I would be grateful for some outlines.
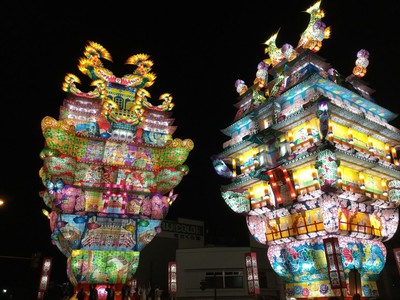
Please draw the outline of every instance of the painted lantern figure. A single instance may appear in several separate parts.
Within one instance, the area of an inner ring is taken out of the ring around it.
[[[81,81],[74,74],[67,74],[63,86],[67,96],[61,107],[59,121],[49,116],[44,117],[41,123],[45,144],[41,154],[43,165],[39,173],[46,189],[40,193],[46,205],[51,209],[50,222],[52,241],[67,258],[67,274],[74,285],[104,284],[121,285],[129,283],[139,264],[140,251],[161,231],[160,224],[167,214],[169,207],[177,197],[173,190],[190,170],[184,163],[194,146],[192,140],[171,137],[176,129],[170,116],[173,106],[171,94],[165,93],[159,97],[161,104],[154,106],[147,99],[150,95],[146,88],[154,83],[155,75],[150,72],[153,63],[146,54],[138,54],[130,57],[126,63],[136,66],[134,72],[119,78],[102,65],[102,59],[111,60],[111,56],[105,48],[94,42],[89,42],[79,63],[78,69],[93,80],[94,90],[88,93],[80,91],[75,85]]]
[[[268,58],[263,61],[270,66],[268,73],[271,78],[264,78],[265,85],[259,85],[257,78],[249,89],[259,91],[267,97],[257,106],[247,105],[253,102],[248,93],[239,95],[239,102],[234,106],[247,113],[238,112],[232,124],[221,131],[231,139],[223,144],[223,151],[213,156],[215,170],[219,175],[231,179],[232,183],[221,187],[221,194],[227,205],[235,212],[246,216],[249,231],[259,243],[268,245],[267,255],[273,269],[285,282],[286,296],[298,299],[337,296],[351,296],[348,288],[350,271],[356,269],[361,275],[362,297],[378,296],[376,281],[385,264],[386,250],[383,243],[393,237],[398,227],[398,216],[400,171],[397,151],[400,140],[400,131],[389,124],[397,115],[375,103],[366,93],[370,89],[352,74],[346,84],[353,84],[356,88],[350,90],[343,80],[338,80],[338,73],[314,53],[321,48],[323,39],[328,38],[330,30],[321,20],[324,16],[319,1],[307,10],[310,15],[310,22],[300,39],[296,49],[286,44],[280,50],[276,43],[277,33],[266,42]],[[338,240],[338,249],[341,255],[343,281],[336,287],[328,267],[324,242],[333,238]],[[357,54],[360,60],[368,58],[368,51],[362,50]],[[226,163],[221,173],[221,161]]]

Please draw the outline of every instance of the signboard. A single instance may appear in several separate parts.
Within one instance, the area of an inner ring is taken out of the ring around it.
[[[161,223],[161,227],[162,231],[158,236],[168,238],[183,239],[195,241],[202,241],[204,238],[204,226],[196,224],[185,223],[165,220]]]
[[[50,276],[52,264],[52,258],[46,257],[43,260],[41,275],[39,283],[38,297],[36,298],[39,300],[44,299],[44,294],[47,290],[50,279]]]
[[[256,252],[248,252],[250,253],[245,253],[245,260],[246,274],[248,290],[249,295],[259,295],[260,293],[260,289],[258,273],[258,268],[257,261]]]
[[[177,292],[177,267],[176,262],[169,262],[168,265],[168,294],[171,295],[175,295]]]
[[[337,238],[327,238],[323,240],[324,244],[326,260],[327,260],[328,274],[330,280],[331,288],[334,289],[346,288],[346,282],[344,270],[340,252],[339,243]]]

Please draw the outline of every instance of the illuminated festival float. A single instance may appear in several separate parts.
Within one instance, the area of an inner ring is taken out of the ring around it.
[[[117,299],[120,299],[120,288],[130,283],[138,267],[140,252],[161,230],[161,224],[177,195],[172,191],[190,171],[185,162],[194,145],[192,140],[171,137],[177,127],[172,125],[174,120],[171,116],[174,105],[171,94],[165,93],[159,96],[160,104],[156,106],[149,103],[150,94],[146,89],[154,83],[156,76],[151,71],[153,63],[146,54],[132,55],[125,63],[134,66],[134,72],[118,78],[102,64],[102,59],[111,61],[111,54],[98,43],[88,42],[78,66],[79,70],[92,80],[93,91],[83,92],[78,89],[79,78],[72,74],[66,74],[63,89],[67,95],[60,108],[58,120],[48,116],[44,117],[41,124],[45,145],[40,154],[44,164],[39,173],[46,189],[40,193],[45,203],[52,210],[49,215],[52,241],[67,258],[67,274],[71,283],[88,291],[89,284],[104,285],[113,285],[117,292]]]
[[[267,40],[265,52],[269,57],[259,63],[254,81],[249,88],[243,80],[237,80],[235,86],[239,96],[235,105],[237,112],[231,125],[221,130],[230,139],[223,144],[223,151],[211,158],[216,172],[228,182],[220,187],[223,199],[234,212],[245,215],[249,232],[259,243],[267,245],[267,256],[274,271],[284,280],[287,298],[327,298],[331,296],[350,297],[357,293],[366,298],[379,295],[376,282],[386,262],[386,249],[383,243],[395,235],[399,222],[400,172],[398,154],[400,142],[400,130],[389,124],[397,115],[378,105],[371,96],[372,90],[360,79],[365,75],[369,60],[369,52],[363,49],[356,53],[353,74],[345,78],[316,53],[321,48],[323,39],[330,38],[330,29],[322,21],[324,14],[319,1],[307,10],[310,15],[309,25],[301,36],[297,48],[285,43],[280,49],[275,43],[277,33]]]

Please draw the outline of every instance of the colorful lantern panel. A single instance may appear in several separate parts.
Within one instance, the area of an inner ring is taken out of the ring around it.
[[[325,297],[337,295],[337,292],[332,290],[330,284],[323,240],[323,237],[305,241],[300,241],[290,244],[269,246],[268,251],[268,257],[275,272],[284,279],[287,284],[287,290],[290,295],[296,297]],[[376,294],[377,287],[375,282],[376,278],[375,274],[379,274],[383,269],[386,258],[386,251],[382,243],[378,242],[360,242],[355,239],[345,238],[339,238],[344,269],[347,275],[354,268],[360,270],[362,280],[364,296],[372,296]]]
[[[129,57],[126,63],[135,67],[132,73],[119,78],[103,66],[102,59],[111,60],[111,55],[105,48],[97,43],[91,41],[85,46],[84,57],[79,62],[78,69],[92,80],[93,91],[85,92],[78,89],[79,78],[73,74],[66,74],[62,88],[67,94],[60,109],[59,121],[49,116],[44,117],[41,124],[45,145],[40,155],[44,163],[38,174],[47,190],[40,192],[47,207],[53,209],[49,214],[52,241],[68,259],[68,275],[73,284],[127,284],[137,270],[140,252],[161,230],[160,225],[177,196],[172,191],[189,172],[189,167],[184,164],[194,145],[192,140],[171,137],[177,127],[172,125],[171,111],[174,106],[171,95],[165,92],[159,96],[160,105],[152,105],[148,100],[150,93],[145,89],[153,84],[156,77],[151,71],[153,63],[147,54],[139,54]]]
[[[95,284],[99,282],[104,282],[110,284],[123,284],[130,278],[129,275],[135,273],[139,263],[139,257],[140,253],[137,251],[103,251],[81,250],[74,250],[68,259],[67,266],[67,273],[70,280],[73,284],[81,283],[88,284]]]

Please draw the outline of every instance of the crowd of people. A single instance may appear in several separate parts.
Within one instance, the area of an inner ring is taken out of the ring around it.
[[[90,285],[89,288],[89,295],[88,300],[97,300],[98,298],[98,290],[97,290],[95,285]],[[81,287],[77,293],[76,298],[78,300],[85,300],[86,298],[86,294],[83,287]],[[108,292],[106,288],[107,294],[107,300],[112,299],[114,299],[114,297],[110,295],[110,298],[109,295],[109,290]]]
[[[147,285],[143,283],[136,288],[130,285],[124,285],[121,290],[122,300],[161,300],[164,292],[157,284],[153,290],[150,283]],[[96,300],[99,298],[98,291],[95,285],[89,285],[89,293],[88,298],[83,286],[78,290],[76,294],[76,300]],[[107,295],[106,298],[108,300],[115,300],[115,288],[111,285],[107,285],[105,290]]]

